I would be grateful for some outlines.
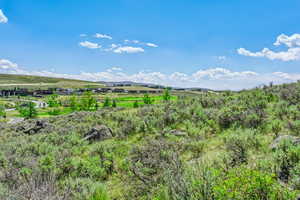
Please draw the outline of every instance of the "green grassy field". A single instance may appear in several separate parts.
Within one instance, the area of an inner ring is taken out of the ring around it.
[[[134,107],[134,103],[137,102],[139,107],[145,105],[144,100],[144,95],[140,94],[135,95],[121,94],[110,93],[110,94],[93,95],[93,98],[97,99],[99,105],[99,109],[103,108],[103,103],[106,98],[109,98],[111,103],[110,108],[112,104],[113,99],[116,103],[117,107],[129,108],[133,108]],[[35,97],[25,97],[23,98],[11,97],[9,98],[0,98],[0,105],[16,105],[18,101],[19,102],[26,101],[41,101],[46,102],[48,101],[48,97],[41,98]],[[37,109],[39,118],[47,117],[51,116],[48,112],[54,109],[49,107],[47,108],[39,108]],[[163,95],[159,95],[155,94],[157,95],[149,95],[151,100],[151,104],[160,104],[164,103]],[[72,111],[69,106],[63,107],[65,106],[60,106],[55,108],[60,110],[60,111],[59,115],[63,115],[71,113]],[[17,117],[21,117],[20,113],[18,111],[14,110],[13,111],[9,111],[7,112],[7,116],[8,118]],[[73,96],[58,96],[58,99],[63,102],[67,101]],[[170,101],[175,101],[177,100],[177,96],[171,95]]]

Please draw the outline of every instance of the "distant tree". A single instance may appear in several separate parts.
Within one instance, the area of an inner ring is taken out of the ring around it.
[[[0,105],[0,117],[4,117],[5,119],[6,116],[5,107],[2,105]]]
[[[58,95],[56,94],[52,94],[54,95],[50,95],[48,98],[47,102],[50,108],[51,107],[58,107],[60,105],[60,101],[58,99]]]
[[[99,103],[97,101],[95,105],[95,110],[98,110],[99,108]]]
[[[112,105],[112,107],[117,107],[117,105],[116,100],[113,100]]]
[[[138,108],[139,107],[138,102],[139,101],[134,101],[133,106],[134,108]]]
[[[111,104],[111,100],[107,97],[106,97],[103,104],[103,107],[109,107]]]
[[[35,107],[35,103],[31,102],[30,102],[24,106],[21,107],[20,105],[18,108],[18,110],[21,116],[25,118],[34,118],[38,115],[37,111]]]
[[[167,88],[164,90],[163,96],[163,100],[165,101],[169,101],[171,99],[170,90],[171,89]]]
[[[72,96],[70,99],[70,107],[72,111],[80,110],[79,109],[78,100],[76,96]]]
[[[97,109],[96,108],[97,100],[93,97],[91,92],[85,92],[82,98],[81,97],[81,102],[80,106],[81,110],[85,110],[89,111]]]
[[[152,100],[149,95],[150,94],[146,93],[143,98],[143,102],[148,105],[151,104],[152,104]]]

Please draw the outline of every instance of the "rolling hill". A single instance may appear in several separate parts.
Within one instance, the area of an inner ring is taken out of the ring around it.
[[[99,83],[88,81],[79,80],[73,79],[60,78],[48,77],[38,76],[22,75],[4,74],[0,74],[0,88],[20,87],[33,88],[37,88],[35,87],[42,88],[53,87],[72,88],[93,87],[101,87],[104,85]]]

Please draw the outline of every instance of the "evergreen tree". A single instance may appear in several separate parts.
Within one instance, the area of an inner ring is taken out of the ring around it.
[[[134,109],[135,108],[138,108],[139,107],[138,102],[139,101],[135,101],[133,104]]]
[[[35,107],[35,103],[31,102],[30,102],[24,107],[19,107],[18,110],[22,117],[27,118],[34,118],[38,115],[37,111]]]
[[[163,100],[165,101],[169,101],[171,99],[170,90],[169,88],[168,88],[164,90],[163,96]]]
[[[109,107],[111,104],[110,100],[107,96],[104,101],[103,107]]]
[[[51,107],[58,107],[60,105],[60,101],[58,99],[58,95],[56,94],[52,94],[54,95],[50,95],[48,98],[47,102],[50,108]]]
[[[97,100],[93,97],[91,92],[85,92],[82,98],[81,97],[81,102],[80,106],[81,110],[87,110],[85,111],[95,110],[96,108],[96,106]]]
[[[148,105],[148,104],[152,104],[152,100],[149,95],[148,93],[144,95],[143,99],[144,103]]]
[[[5,119],[6,116],[5,107],[2,105],[0,105],[0,117],[4,117]]]
[[[113,100],[112,105],[112,107],[117,107],[116,100]]]
[[[70,99],[70,107],[72,111],[75,111],[79,109],[78,100],[76,97],[77,96],[72,96]]]

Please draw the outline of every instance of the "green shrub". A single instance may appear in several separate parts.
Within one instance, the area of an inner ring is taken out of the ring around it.
[[[116,100],[113,100],[112,104],[112,108],[113,106],[114,108],[118,106],[117,105]]]
[[[143,98],[143,100],[144,104],[149,105],[147,104],[152,104],[153,102],[154,101],[150,98],[149,94],[145,94]]]
[[[168,88],[164,90],[163,96],[163,100],[166,101],[170,101],[171,97],[170,93],[170,89]]]
[[[133,106],[134,108],[138,108],[139,106],[138,101],[134,101]]]
[[[110,98],[106,97],[103,104],[103,107],[109,107],[111,105],[111,101]]]
[[[31,102],[29,102],[29,103],[22,107],[19,106],[17,109],[22,117],[27,118],[33,118],[37,117],[38,114],[36,109],[35,107],[35,103]]]
[[[294,146],[290,140],[285,140],[280,143],[279,148],[275,151],[274,155],[276,167],[276,170],[278,178],[282,181],[287,182],[289,181],[292,175],[291,172],[300,162],[300,146]]]
[[[99,184],[98,183],[95,187],[93,194],[89,197],[88,196],[87,200],[110,200],[109,196],[108,195],[104,186],[105,185]]]
[[[227,199],[238,200],[270,199],[278,199],[287,200],[295,198],[295,194],[287,189],[282,187],[276,180],[274,175],[262,172],[255,170],[253,170],[243,167],[240,168],[232,169],[226,176],[224,179],[219,179],[216,184],[213,188],[214,194],[214,199],[219,200]]]
[[[217,179],[222,177],[221,176],[220,171],[215,168],[207,163],[205,162],[198,162],[193,166],[189,168],[186,172],[187,182],[189,187],[188,189],[190,197],[190,200],[199,200],[197,199],[206,200],[214,200],[214,192],[213,190],[216,183]]]
[[[0,117],[6,117],[5,107],[2,105],[0,105]]]

